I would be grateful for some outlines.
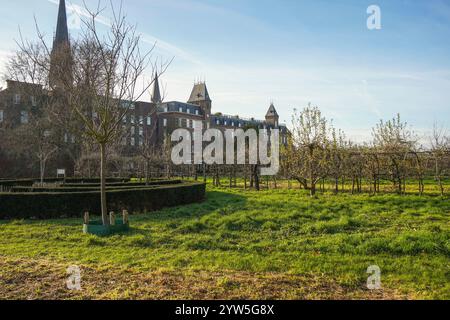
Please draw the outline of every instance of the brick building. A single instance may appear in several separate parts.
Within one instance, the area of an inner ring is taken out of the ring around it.
[[[201,122],[202,128],[237,129],[250,127],[269,130],[273,128],[280,129],[282,144],[286,142],[287,127],[279,123],[279,116],[273,104],[270,105],[264,120],[248,119],[223,114],[219,112],[213,113],[212,101],[205,83],[195,83],[187,102],[171,101],[162,101],[158,76],[156,74],[150,102],[141,101],[128,105],[129,111],[122,124],[124,132],[129,133],[123,136],[122,143],[124,156],[134,157],[139,147],[146,143],[160,143],[176,129],[181,128],[193,129],[196,123]],[[26,83],[20,83],[8,80],[6,89],[0,91],[0,127],[4,130],[24,124],[28,122],[29,114],[34,108],[39,108],[39,101],[49,94],[41,87]],[[65,1],[60,0],[57,22],[57,26],[52,49],[52,56],[61,51],[70,48],[69,36],[68,32]],[[49,175],[54,175],[56,168],[64,168],[70,175],[75,171],[73,158],[60,155],[64,160],[54,161],[49,170]],[[7,158],[0,144],[0,162],[7,166],[24,167],[21,163]],[[0,177],[5,176],[5,172],[14,172],[14,175],[34,175],[35,171],[7,170],[2,172],[0,167]],[[78,143],[66,131],[61,139],[65,143],[74,144]],[[52,70],[50,70],[50,82],[56,83],[57,79],[52,76]],[[34,94],[23,95],[23,92],[37,92]],[[67,61],[52,61],[52,63],[67,63]],[[151,142],[144,138],[151,135]],[[33,90],[22,90],[25,88]]]

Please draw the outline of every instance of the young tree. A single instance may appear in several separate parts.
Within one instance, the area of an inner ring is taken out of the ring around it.
[[[46,73],[47,79],[46,83],[51,92],[52,96],[58,98],[78,120],[78,129],[83,131],[85,139],[89,139],[98,146],[100,155],[101,205],[102,220],[105,225],[109,224],[106,196],[106,183],[108,146],[122,135],[122,120],[129,111],[153,83],[153,79],[141,85],[146,73],[162,75],[167,69],[171,61],[153,60],[152,55],[155,45],[145,52],[141,51],[142,43],[141,38],[137,33],[136,28],[127,23],[126,19],[121,7],[117,11],[111,2],[111,8],[113,15],[109,29],[104,33],[100,32],[97,21],[102,9],[91,10],[85,3],[85,8],[88,18],[82,18],[82,29],[78,40],[72,41],[69,51],[66,46],[60,50],[49,51],[42,34],[38,31],[40,42],[39,50],[33,45],[23,41],[20,45],[21,52],[28,61],[36,62]]]
[[[328,150],[330,145],[328,137],[329,133],[329,128],[328,121],[322,115],[318,107],[312,107],[310,105],[299,113],[295,109],[292,121],[291,141],[287,149],[287,158],[289,162],[289,167],[292,171],[292,176],[302,184],[305,188],[310,190],[310,195],[314,196],[316,192],[316,185],[320,179],[326,175],[327,169],[327,162],[329,158],[329,154]]]
[[[432,134],[430,138],[431,152],[434,164],[434,173],[435,179],[439,186],[441,195],[444,196],[444,188],[442,180],[448,169],[448,161],[446,166],[445,162],[450,160],[448,159],[450,152],[450,139],[448,135],[446,130],[437,126],[437,124],[434,124]]]
[[[406,166],[406,158],[412,149],[413,150],[417,142],[417,138],[413,132],[409,130],[406,122],[402,122],[399,114],[394,119],[384,122],[382,119],[373,130],[373,144],[381,153],[385,155],[388,160],[387,166],[393,184],[397,189],[400,194],[404,192],[407,171]]]

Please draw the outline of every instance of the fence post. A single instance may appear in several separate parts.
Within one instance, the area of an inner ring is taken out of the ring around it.
[[[115,214],[114,212],[110,212],[110,225],[113,226],[115,225]]]
[[[129,223],[129,215],[127,210],[123,210],[123,224],[125,225]]]
[[[89,212],[85,212],[84,215],[84,224],[88,225],[90,220],[89,216]]]

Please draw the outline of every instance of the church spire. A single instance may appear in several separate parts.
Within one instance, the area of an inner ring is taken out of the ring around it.
[[[72,61],[69,36],[68,30],[66,8],[65,0],[60,0],[59,5],[56,31],[51,54],[50,69],[49,80],[50,86],[54,88],[62,86],[63,83],[72,80]]]
[[[69,36],[68,31],[67,20],[66,7],[65,0],[60,0],[59,5],[57,24],[57,25],[53,46],[53,50],[54,50],[61,45],[69,45]]]
[[[159,82],[158,78],[158,74],[156,71],[155,76],[153,90],[153,95],[152,93],[151,101],[156,104],[162,102],[162,100],[160,92]]]

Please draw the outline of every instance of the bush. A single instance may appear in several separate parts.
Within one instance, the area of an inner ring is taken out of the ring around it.
[[[0,219],[24,219],[28,218],[49,219],[63,217],[81,217],[84,212],[89,211],[92,215],[96,214],[100,214],[100,191],[87,191],[83,192],[44,192],[22,193],[0,193]],[[136,212],[146,212],[160,209],[164,207],[168,207],[182,205],[202,201],[205,196],[205,184],[201,183],[185,183],[173,185],[118,189],[111,189],[107,190],[107,194],[108,210],[118,212],[125,209],[131,213]]]
[[[67,179],[61,178],[46,178],[43,183],[49,183],[84,184],[92,183],[93,184],[100,184],[100,178],[65,178]],[[7,188],[17,186],[32,187],[35,183],[39,183],[41,179],[35,179],[31,178],[29,179],[17,179],[13,180],[9,179],[0,180],[0,186]],[[125,183],[130,182],[130,178],[107,178],[106,181],[108,183]]]

